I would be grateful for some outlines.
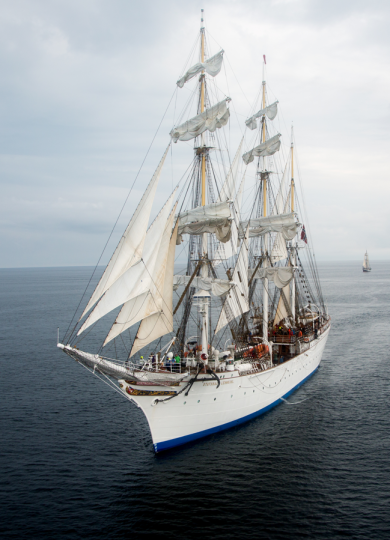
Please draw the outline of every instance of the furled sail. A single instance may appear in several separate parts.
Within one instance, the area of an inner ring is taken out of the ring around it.
[[[259,268],[254,272],[255,269],[250,269],[249,274],[252,279],[262,279],[266,278],[269,280],[274,282],[276,287],[280,289],[288,285],[293,278],[294,274],[294,268],[290,266],[286,267],[267,267]]]
[[[208,130],[212,132],[226,125],[230,116],[230,112],[227,107],[227,103],[231,98],[227,98],[220,102],[179,126],[176,127],[171,130],[170,134],[174,142],[191,140]]]
[[[189,69],[182,78],[177,81],[177,85],[181,88],[183,87],[185,83],[194,77],[200,72],[204,71],[208,74],[214,77],[219,74],[222,64],[224,51],[222,49],[220,52],[206,60],[205,62],[199,63],[196,64]]]
[[[181,286],[186,286],[190,280],[191,282],[191,286],[201,289],[201,290],[211,292],[212,295],[220,297],[221,296],[226,295],[229,291],[235,284],[234,282],[226,280],[208,277],[202,277],[202,276],[191,278],[191,276],[183,275],[175,275],[173,278],[173,291],[177,290]]]
[[[278,134],[273,137],[262,143],[246,153],[242,156],[243,160],[247,165],[253,161],[255,156],[262,157],[270,156],[274,154],[279,150],[281,143],[280,138],[282,134]]]
[[[154,268],[147,268],[150,275],[150,283],[148,289],[142,294],[131,299],[124,304],[113,325],[103,345],[105,345],[124,331],[133,325],[157,312],[160,313],[162,308],[163,292],[165,275],[171,236],[174,218],[174,214],[177,204],[176,204],[167,220],[162,238],[160,244]]]
[[[153,314],[142,320],[135,339],[130,353],[130,357],[137,353],[141,349],[156,339],[173,331],[173,290],[172,286],[174,269],[175,251],[178,225],[177,222],[170,240],[164,279],[161,307],[161,311]]]
[[[82,318],[111,286],[119,278],[132,266],[138,262],[141,258],[146,235],[147,227],[157,187],[161,172],[169,147],[168,146],[130,221],[102,276],[81,317]]]
[[[187,211],[179,213],[179,228],[190,223],[194,222],[198,222],[206,219],[213,218],[229,218],[231,214],[230,211],[230,206],[228,201],[223,201],[221,202],[213,203],[202,206],[198,206]]]
[[[228,242],[231,237],[231,222],[229,218],[210,218],[204,220],[187,224],[179,227],[177,239],[177,246],[181,243],[183,234],[197,235],[201,235],[204,233],[215,233],[217,240],[224,243]]]
[[[236,287],[232,288],[225,300],[224,305],[221,311],[217,325],[215,330],[215,334],[227,325],[232,320],[244,313],[248,312],[250,308],[249,303],[248,270],[249,228],[248,226],[242,243],[240,251],[234,270],[232,277],[232,281],[236,282]]]
[[[249,237],[255,237],[263,235],[270,232],[280,232],[285,240],[292,240],[296,234],[301,224],[295,221],[295,214],[291,212],[287,214],[272,215],[267,217],[253,218],[240,223],[239,237],[242,238],[244,234],[244,231],[249,224],[250,229],[249,232]]]
[[[250,118],[245,122],[246,126],[250,129],[253,130],[257,128],[257,118],[261,117],[261,116],[265,115],[271,120],[272,120],[276,117],[277,113],[277,106],[279,102],[277,101],[272,104],[259,111]]]
[[[230,214],[231,216],[229,201],[221,201],[219,202],[197,207],[184,212],[180,213],[178,223],[177,246],[181,243],[183,234],[198,235],[202,234],[206,232],[211,233],[215,233],[218,240],[222,242],[227,242],[230,238],[231,233]]]
[[[176,189],[170,197],[148,230],[146,236],[143,248],[142,259],[132,266],[118,278],[104,294],[95,307],[78,332],[79,335],[98,320],[117,307],[146,292],[150,286],[151,280],[151,272],[153,271],[162,237],[164,232],[165,226],[176,191]]]

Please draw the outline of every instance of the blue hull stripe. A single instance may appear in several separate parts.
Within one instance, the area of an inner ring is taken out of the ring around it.
[[[290,395],[303,384],[317,371],[318,367],[293,388],[289,391],[286,394],[269,405],[255,412],[243,417],[227,423],[209,429],[194,433],[181,437],[153,444],[154,446],[155,452],[159,452],[179,446],[189,442],[230,428],[246,422],[256,417],[265,413],[279,404],[283,402],[281,401]]]

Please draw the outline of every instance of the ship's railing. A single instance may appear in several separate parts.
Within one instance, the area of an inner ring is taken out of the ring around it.
[[[273,341],[273,343],[278,345],[283,344],[289,345],[290,344],[294,344],[297,342],[309,342],[313,340],[318,336],[325,332],[329,328],[330,324],[330,320],[327,320],[321,327],[317,329],[313,328],[313,324],[308,324],[301,329],[302,333],[302,336],[298,336],[297,334],[289,335],[281,334],[269,335],[269,340]]]
[[[278,334],[274,336],[270,335],[270,340],[275,344],[294,344],[299,338],[295,335],[278,335]]]

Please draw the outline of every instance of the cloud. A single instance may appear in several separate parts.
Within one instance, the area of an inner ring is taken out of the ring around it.
[[[175,90],[175,82],[183,72],[198,34],[200,8],[204,6],[209,49],[216,53],[222,45],[226,52],[225,67],[216,81],[220,93],[233,97],[229,135],[233,154],[260,87],[262,54],[267,54],[266,78],[270,100],[279,99],[281,109],[274,126],[283,133],[283,155],[287,157],[291,121],[294,125],[300,171],[305,189],[306,205],[318,258],[359,258],[367,247],[373,258],[389,258],[387,204],[389,193],[389,40],[390,6],[385,2],[299,0],[235,1],[181,2],[174,0],[134,4],[126,1],[18,0],[2,4],[0,18],[0,101],[1,173],[0,267],[95,264]],[[189,84],[172,100],[120,222],[115,242],[169,141],[168,133],[190,95]],[[159,201],[165,199],[192,159],[191,145],[177,145],[169,156],[159,188]],[[248,180],[256,181],[252,170],[248,172]]]

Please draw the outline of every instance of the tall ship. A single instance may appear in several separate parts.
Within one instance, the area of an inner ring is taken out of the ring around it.
[[[371,270],[368,253],[366,249],[366,252],[364,256],[362,270],[363,268],[363,272],[370,272]]]
[[[295,178],[296,158],[293,135],[287,144],[281,145],[281,135],[275,127],[280,103],[269,100],[263,58],[263,80],[258,92],[258,99],[241,123],[242,138],[231,153],[229,127],[232,101],[229,95],[220,95],[217,77],[223,67],[224,51],[210,53],[203,21],[203,11],[198,43],[198,62],[191,65],[177,82],[177,92],[186,87],[189,96],[180,119],[170,132],[166,148],[109,262],[87,302],[82,301],[58,347],[142,411],[147,419],[155,451],[160,452],[249,421],[282,403],[318,370],[330,329],[330,320],[322,292],[303,205],[298,196],[299,177]],[[151,223],[152,206],[158,199],[158,184],[168,157],[181,146],[189,165],[183,168],[183,177],[170,194]]]

